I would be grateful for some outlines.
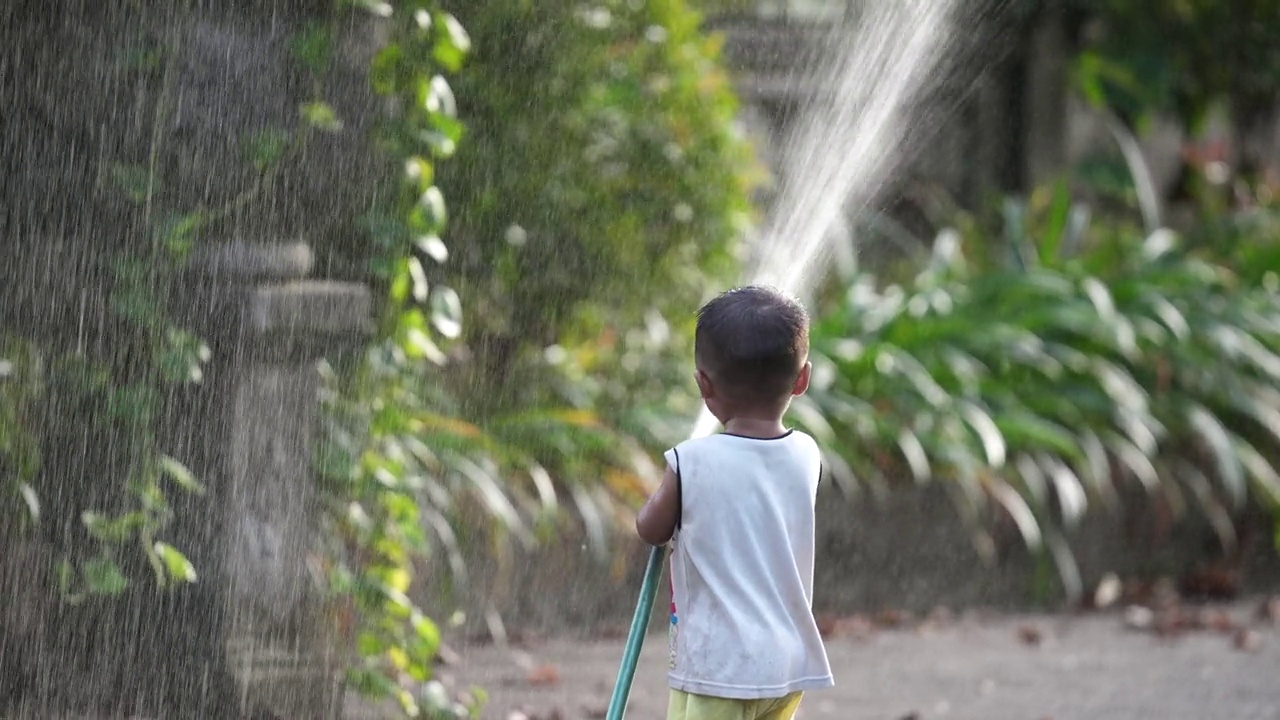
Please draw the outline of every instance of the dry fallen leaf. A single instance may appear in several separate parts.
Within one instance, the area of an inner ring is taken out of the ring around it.
[[[1240,593],[1243,579],[1238,569],[1221,564],[1212,564],[1200,567],[1183,576],[1179,584],[1179,589],[1183,596],[1224,600],[1236,598]]]
[[[1124,621],[1126,626],[1132,629],[1145,631],[1152,627],[1154,620],[1154,613],[1149,608],[1139,605],[1133,605],[1126,608],[1124,615]]]
[[[1043,640],[1043,635],[1040,629],[1030,625],[1023,625],[1018,628],[1017,633],[1020,640],[1025,644],[1036,646],[1040,645]]]
[[[1259,620],[1280,626],[1280,596],[1273,596],[1263,601],[1258,611]]]
[[[1223,633],[1228,633],[1237,630],[1238,626],[1234,619],[1227,612],[1219,610],[1206,610],[1201,615],[1200,622],[1201,626],[1207,629]]]
[[[527,679],[530,684],[539,686],[548,685],[556,685],[559,681],[559,673],[557,668],[551,664],[544,664],[535,668],[528,673]]]
[[[1156,614],[1152,626],[1153,631],[1159,636],[1170,637],[1178,635],[1192,627],[1193,620],[1178,607],[1173,607]]]
[[[908,622],[909,618],[908,614],[903,611],[895,609],[886,609],[877,614],[875,619],[875,623],[883,627],[896,628],[901,626]]]
[[[874,624],[863,615],[857,614],[846,616],[838,616],[830,614],[824,614],[815,618],[821,635],[825,638],[830,638],[847,636],[864,637],[870,634],[874,629]]]
[[[815,615],[815,621],[821,637],[826,638],[834,637],[838,620],[837,616],[831,614],[824,613]]]
[[[1090,597],[1093,607],[1101,609],[1109,607],[1120,599],[1123,591],[1123,586],[1118,576],[1113,573],[1107,573],[1100,581],[1094,592]]]
[[[1255,631],[1246,629],[1241,629],[1234,634],[1233,643],[1236,649],[1246,652],[1255,652],[1260,649],[1262,642],[1262,638],[1260,634]]]
[[[951,609],[945,606],[939,605],[929,612],[927,618],[929,621],[940,625],[949,623],[953,621],[955,616]]]

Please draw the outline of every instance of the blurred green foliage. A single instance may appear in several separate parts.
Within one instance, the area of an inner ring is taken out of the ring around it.
[[[652,315],[685,317],[713,285],[732,278],[735,244],[750,216],[747,192],[755,170],[748,147],[735,131],[736,98],[718,61],[719,41],[698,31],[699,16],[681,0],[640,3],[519,0],[499,3],[449,2],[474,38],[476,55],[456,80],[471,134],[455,162],[440,171],[440,181],[452,190],[451,259],[438,270],[467,300],[462,338],[468,358],[461,381],[472,395],[468,404],[476,417],[547,403],[547,382],[557,374],[544,358],[547,347],[606,344]]]
[[[1235,541],[1234,521],[1249,503],[1271,509],[1280,523],[1280,389],[1280,304],[1274,291],[1280,266],[1242,276],[1225,265],[1188,255],[1168,230],[1145,237],[1133,228],[1104,221],[1091,225],[1063,186],[1036,194],[1029,205],[1005,208],[1003,241],[972,221],[941,234],[925,267],[903,281],[878,288],[871,277],[858,276],[821,308],[813,330],[814,384],[796,408],[796,418],[823,442],[836,478],[851,492],[884,488],[896,478],[945,479],[983,549],[996,506],[1017,524],[1029,546],[1057,564],[1067,593],[1082,591],[1067,536],[1090,509],[1115,507],[1123,483],[1136,482],[1179,514],[1189,509],[1204,513],[1229,550]]]
[[[1274,110],[1280,79],[1280,3],[1275,0],[1161,0],[1139,4],[1124,0],[1068,0],[1068,4],[1087,12],[1082,49],[1073,63],[1078,86],[1089,99],[1113,109],[1129,120],[1140,120],[1153,111],[1168,111],[1195,127],[1216,104],[1225,104],[1231,113],[1247,118]]]

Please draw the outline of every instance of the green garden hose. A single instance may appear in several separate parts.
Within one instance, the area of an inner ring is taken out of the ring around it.
[[[665,547],[653,547],[649,557],[637,605],[630,629],[617,679],[605,720],[623,720],[636,668],[643,644],[656,595],[665,556]]]

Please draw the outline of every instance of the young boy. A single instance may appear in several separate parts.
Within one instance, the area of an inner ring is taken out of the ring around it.
[[[725,428],[723,433],[681,443],[666,453],[667,468],[661,484],[637,516],[636,529],[641,539],[656,546],[672,541],[669,697],[668,720],[788,720],[794,716],[804,691],[833,686],[833,678],[811,608],[814,561],[814,507],[821,468],[819,450],[811,436],[785,428],[781,421],[792,397],[805,393],[809,380],[807,313],[799,303],[771,289],[753,286],[728,291],[699,310],[695,341],[696,381],[707,407]]]

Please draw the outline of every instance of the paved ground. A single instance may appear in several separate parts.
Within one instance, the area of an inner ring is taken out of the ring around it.
[[[884,720],[1280,720],[1280,618],[1265,618],[1259,613],[1260,599],[1179,613],[1177,625],[1190,628],[1167,634],[1155,631],[1162,623],[1116,611],[1071,617],[1047,615],[943,618],[891,628],[856,619],[842,623],[828,640],[828,652],[837,676],[837,688],[811,694],[801,711],[801,719]],[[603,717],[621,653],[621,642],[548,640],[515,651],[486,646],[454,647],[460,656],[449,672],[452,682],[486,687],[490,698],[484,717],[496,720],[573,720]],[[664,717],[665,637],[653,634],[647,642],[627,715],[630,720],[654,720]]]

